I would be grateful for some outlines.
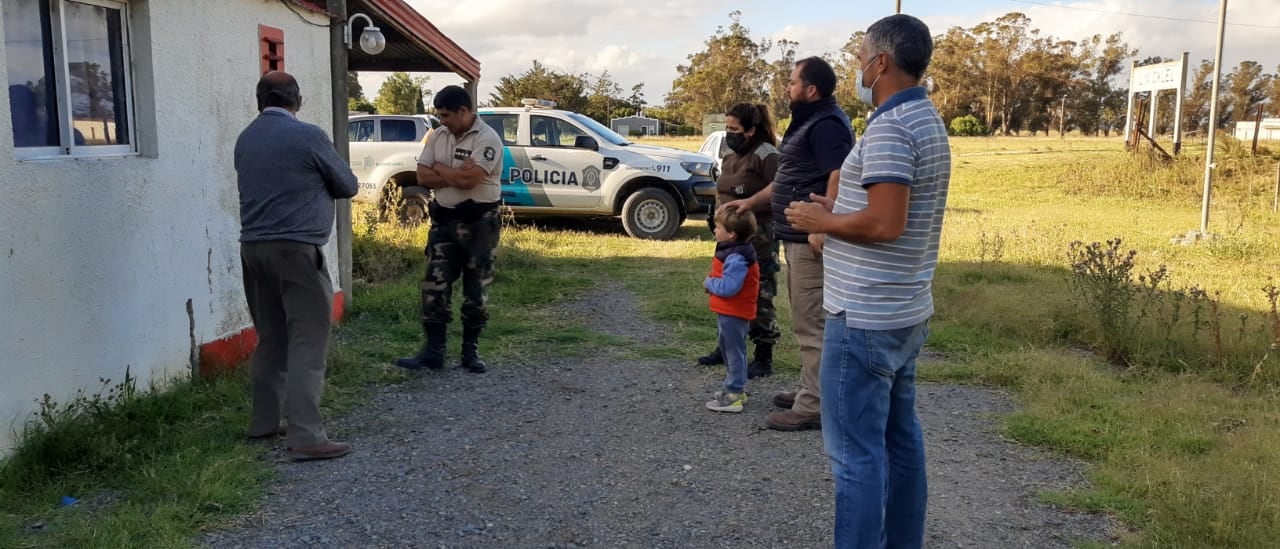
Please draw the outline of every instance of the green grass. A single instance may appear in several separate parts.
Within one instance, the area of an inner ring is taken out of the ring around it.
[[[1089,462],[1088,485],[1040,496],[1056,504],[1113,515],[1123,524],[1123,547],[1271,547],[1280,535],[1280,363],[1272,348],[1270,301],[1260,289],[1280,265],[1280,217],[1270,211],[1276,160],[1242,157],[1237,143],[1226,141],[1211,220],[1217,240],[1187,247],[1169,240],[1199,226],[1200,145],[1189,143],[1184,158],[1169,165],[1127,155],[1116,139],[955,139],[955,171],[935,291],[938,309],[929,346],[939,356],[921,371],[927,380],[1007,387],[1022,406],[1001,421],[1008,438]],[[48,428],[34,431],[0,468],[0,547],[178,546],[254,507],[272,474],[259,449],[238,442],[248,413],[247,385],[242,375],[175,384],[168,392],[115,398],[116,405],[83,404],[92,413],[51,418]],[[711,244],[703,222],[690,221],[673,242],[628,239],[615,224],[592,222],[524,222],[505,227],[484,352],[500,363],[532,362],[545,355],[580,356],[602,346],[619,349],[623,358],[690,359],[710,349],[716,332],[699,283],[709,267]],[[417,306],[424,230],[381,225],[362,212],[357,218],[355,303],[335,337],[326,407],[331,417],[362,402],[370,388],[406,379],[387,362],[414,350],[420,339]],[[1135,274],[1166,264],[1171,280],[1158,294],[1164,316],[1177,289],[1195,285],[1218,297],[1221,342],[1158,315],[1137,324],[1129,340],[1132,361],[1117,366],[1093,351],[1108,341],[1094,313],[1081,305],[1069,287],[1068,243],[1118,238],[1138,253]],[[640,314],[669,328],[669,339],[648,346],[605,335],[562,305],[607,279],[638,295]],[[798,354],[789,335],[776,353],[782,370],[796,370]],[[696,149],[701,140],[667,140],[660,144]],[[778,301],[783,332],[789,331],[787,300]],[[65,510],[56,504],[63,494],[85,501]]]
[[[1280,529],[1280,364],[1272,354],[1268,299],[1261,289],[1280,261],[1274,241],[1280,232],[1280,219],[1269,210],[1276,160],[1227,157],[1224,163],[1245,167],[1217,179],[1211,228],[1221,239],[1192,247],[1171,243],[1169,238],[1199,227],[1199,204],[1196,147],[1171,166],[1126,156],[1118,142],[1098,140],[1067,141],[1070,147],[1102,150],[1000,155],[987,154],[990,143],[1016,144],[1017,140],[957,140],[957,165],[935,291],[939,311],[929,345],[948,358],[924,370],[928,379],[1002,386],[1013,389],[1023,407],[1005,419],[1005,434],[1025,444],[1047,448],[1092,463],[1089,486],[1064,493],[1045,494],[1050,501],[1117,516],[1130,531],[1121,541],[1131,547],[1272,547]],[[1144,321],[1130,342],[1151,358],[1122,369],[1084,350],[1101,342],[1094,314],[1080,306],[1068,287],[1067,243],[1097,241],[1118,237],[1137,252],[1138,272],[1167,264],[1174,287],[1196,285],[1221,296],[1222,360],[1213,364],[1214,343],[1202,333],[1196,338],[1187,329],[1188,322]],[[999,260],[992,262],[994,234],[1005,237]],[[1178,353],[1152,353],[1160,345],[1173,345]]]

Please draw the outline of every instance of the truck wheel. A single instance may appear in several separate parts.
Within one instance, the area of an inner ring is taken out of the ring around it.
[[[409,226],[417,226],[428,219],[428,206],[431,196],[431,190],[422,187],[413,186],[401,188],[401,198],[397,208],[397,218],[402,225]]]
[[[630,195],[624,203],[622,210],[622,222],[627,233],[633,237],[642,239],[669,240],[675,235],[680,226],[681,213],[673,197],[666,191],[655,188],[644,188]]]

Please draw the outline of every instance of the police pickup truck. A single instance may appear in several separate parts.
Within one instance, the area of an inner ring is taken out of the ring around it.
[[[555,104],[546,100],[525,99],[522,107],[482,108],[477,111],[479,118],[495,130],[504,143],[501,180],[502,204],[518,217],[551,216],[620,217],[625,231],[635,238],[666,240],[672,238],[689,214],[706,212],[715,205],[715,185],[712,177],[713,157],[672,148],[635,144],[584,114],[555,109]],[[409,175],[391,177],[396,185],[370,185],[367,201],[385,198],[387,190],[399,187],[404,198],[399,210],[415,213],[417,201],[429,197],[428,189],[417,187],[413,172],[404,172]],[[396,162],[377,157],[361,160],[353,141],[351,153],[353,168],[360,162],[378,167]],[[366,197],[366,179],[361,177],[361,195],[356,198]]]
[[[580,216],[620,217],[625,231],[635,238],[666,240],[672,238],[689,214],[707,211],[714,205],[715,189],[712,173],[713,157],[671,148],[635,144],[584,114],[555,109],[551,101],[525,99],[522,107],[482,108],[478,112],[479,117],[499,134],[505,144],[501,178],[503,203],[516,215]]]

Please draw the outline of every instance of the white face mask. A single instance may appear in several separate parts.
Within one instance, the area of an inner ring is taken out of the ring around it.
[[[864,69],[859,69],[856,73],[856,80],[858,97],[865,104],[875,107],[873,90],[883,73],[877,77],[869,87],[864,85],[863,81],[864,73]]]

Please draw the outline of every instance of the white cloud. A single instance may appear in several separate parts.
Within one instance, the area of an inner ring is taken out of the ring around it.
[[[1127,42],[1140,50],[1139,57],[1158,56],[1177,58],[1184,50],[1190,52],[1193,65],[1203,59],[1212,59],[1217,36],[1218,3],[1191,3],[1184,0],[1100,0],[1084,2],[1062,2],[1066,6],[1079,9],[1028,5],[1024,11],[1037,27],[1050,34],[1064,38],[1080,39],[1095,34],[1122,32]],[[1269,29],[1228,25],[1224,50],[1224,71],[1244,60],[1256,60],[1273,71],[1280,61],[1280,11],[1275,10],[1275,0],[1232,0],[1229,6],[1228,22],[1277,27]],[[1206,23],[1121,15],[1116,13],[1130,13],[1180,19],[1193,19],[1211,22]]]

